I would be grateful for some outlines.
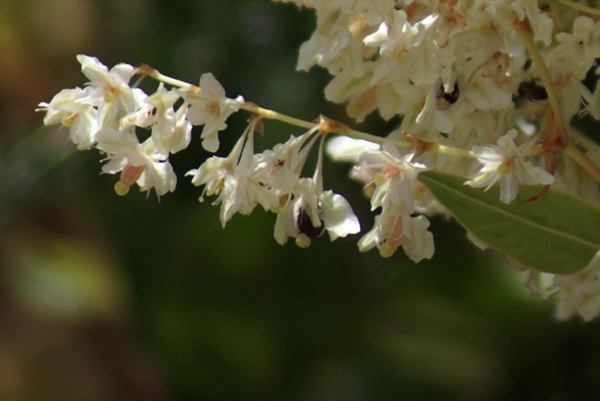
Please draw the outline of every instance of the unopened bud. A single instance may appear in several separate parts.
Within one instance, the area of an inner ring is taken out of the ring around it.
[[[309,237],[305,234],[300,234],[296,239],[295,241],[297,246],[301,248],[308,248],[311,244],[311,238]]]
[[[122,196],[126,195],[129,191],[130,187],[126,185],[121,181],[119,181],[114,185],[114,189],[117,194],[117,195]]]
[[[379,247],[380,256],[384,258],[388,258],[394,255],[395,249],[386,242]]]

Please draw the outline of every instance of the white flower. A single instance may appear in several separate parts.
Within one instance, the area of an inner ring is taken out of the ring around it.
[[[341,72],[332,79],[326,87],[324,91],[326,99],[334,102],[341,103],[350,101],[346,109],[349,116],[353,118],[358,122],[362,122],[367,115],[376,109],[378,104],[377,91],[377,87],[371,87],[370,82],[372,71],[365,69],[359,76],[349,73]]]
[[[257,204],[261,205],[265,210],[269,210],[279,204],[279,200],[277,196],[253,177],[254,164],[253,141],[253,137],[249,135],[238,163],[234,167],[232,173],[225,176],[223,187],[220,194],[221,208],[221,222],[223,226],[236,213],[240,213],[245,215],[249,215]]]
[[[547,12],[542,12],[536,1],[526,0],[487,0],[486,11],[494,20],[501,32],[510,32],[515,22],[515,17],[520,21],[527,20],[532,29],[535,41],[541,41],[547,46],[551,45],[552,39],[553,21]],[[510,35],[506,34],[507,40]]]
[[[298,137],[292,136],[284,143],[275,145],[273,149],[269,149],[259,154],[255,154],[255,161],[254,176],[265,185],[283,195],[291,192],[299,179],[301,172],[311,148],[318,136],[312,136],[317,131],[318,126]],[[312,137],[313,138],[307,145],[306,141]]]
[[[371,195],[371,210],[381,209],[381,214],[375,217],[374,227],[360,239],[358,245],[361,253],[377,247],[383,257],[391,257],[400,246],[405,252],[413,261],[417,262],[425,258],[431,258],[434,252],[433,236],[427,229],[429,222],[425,216],[412,217],[415,210],[415,190],[421,186],[416,179],[419,172],[425,170],[425,166],[412,161],[414,153],[401,155],[396,146],[389,142],[385,142],[380,150],[370,146],[356,153],[357,164],[354,168],[353,176],[366,183],[366,187]]]
[[[123,130],[133,125],[145,128],[157,123],[161,126],[169,124],[173,117],[173,106],[180,97],[178,90],[167,90],[161,82],[155,92],[151,95],[145,98],[135,111],[122,118],[120,122],[120,129]]]
[[[311,237],[321,235],[326,229],[332,241],[340,237],[345,237],[350,234],[354,234],[360,232],[360,225],[349,204],[345,198],[329,190],[323,192],[323,177],[322,170],[324,137],[322,137],[319,147],[318,159],[313,178],[302,178],[297,180],[292,192],[287,199],[277,216],[274,235],[277,242],[284,245],[289,237],[296,238],[296,244],[301,247],[306,247],[310,245]]]
[[[276,221],[274,235],[277,242],[284,245],[289,237],[296,238],[298,246],[305,247],[310,244],[310,238],[322,234],[326,229],[331,240],[360,232],[360,225],[349,204],[345,198],[329,190],[323,192],[314,178],[301,178],[297,183],[291,198],[278,213]]]
[[[378,248],[382,257],[391,257],[399,247],[402,247],[409,258],[415,262],[419,262],[423,259],[430,259],[434,253],[434,245],[432,233],[427,230],[429,226],[429,221],[426,217],[422,215],[414,217],[406,213],[396,213],[385,209],[381,214],[375,217],[374,227],[359,240],[358,247],[361,252],[365,252],[375,247]]]
[[[189,105],[186,103],[182,104],[175,112],[173,105],[180,99],[180,95],[179,91],[174,89],[167,90],[161,82],[155,93],[145,98],[143,104],[134,112],[124,117],[120,121],[120,130],[125,130],[134,126],[145,128],[151,128],[151,136],[158,152],[165,154],[174,153],[186,148],[190,144],[192,125],[186,118]]]
[[[136,182],[142,191],[154,189],[159,196],[175,189],[177,178],[165,155],[157,152],[151,138],[140,144],[134,133],[107,129],[99,131],[97,135],[97,148],[107,153],[108,162],[102,167],[102,171],[112,174],[122,172],[120,180],[115,187],[117,193],[124,195],[132,184]]]
[[[372,186],[373,190],[371,197],[371,209],[374,210],[380,207],[393,207],[411,214],[414,210],[414,203],[413,190],[417,183],[416,178],[419,172],[427,169],[424,165],[412,161],[413,153],[401,155],[396,147],[390,142],[385,142],[381,149],[366,149],[358,155],[358,162],[353,171],[354,177],[366,183],[367,186]]]
[[[179,107],[177,111],[174,111],[173,107],[176,101],[179,100],[179,93],[175,90],[166,91],[161,85],[156,93],[147,98],[147,103],[153,106],[154,121],[152,125],[152,137],[159,151],[165,153],[175,153],[185,148],[190,144],[192,125],[187,119],[187,114],[189,106],[185,103]]]
[[[159,151],[164,152],[175,153],[183,149],[187,148],[191,140],[192,125],[187,119],[188,104],[182,104],[173,115],[173,120],[169,120],[169,123],[162,126],[157,122],[153,127],[152,132],[153,141],[158,144],[157,147]]]
[[[124,101],[130,93],[129,81],[134,73],[134,68],[130,65],[123,63],[118,64],[110,70],[95,57],[79,54],[77,58],[81,65],[81,69],[83,74],[90,79],[89,86],[100,92],[107,102],[112,101],[119,97],[123,96]]]
[[[327,190],[319,195],[320,213],[324,226],[328,233],[331,241],[341,237],[345,237],[350,234],[357,234],[360,230],[360,225],[358,219],[353,212],[349,203],[345,198],[338,194],[334,194],[331,190]]]
[[[595,255],[587,267],[581,271],[570,275],[555,275],[554,280],[554,287],[559,289],[559,301],[556,312],[556,317],[561,320],[570,318],[577,313],[583,317],[585,321],[589,321],[600,315],[600,253]]]
[[[213,156],[207,160],[197,169],[189,171],[186,175],[193,175],[192,183],[197,186],[206,185],[200,200],[202,201],[204,195],[219,195],[212,205],[221,204],[220,216],[221,223],[224,228],[226,224],[237,212],[248,216],[259,203],[266,211],[279,205],[279,197],[255,178],[254,173],[253,122],[246,131],[240,138],[227,158]]]
[[[88,96],[88,89],[75,88],[73,89],[65,89],[56,94],[49,103],[43,102],[39,103],[37,111],[46,111],[46,115],[43,120],[45,125],[51,125],[60,123],[64,126],[69,128],[69,139],[81,150],[91,148],[95,142],[95,137],[97,130],[97,111],[91,104],[86,101]]]
[[[548,58],[548,62],[552,67],[567,71],[574,76],[579,81],[584,79],[590,68],[595,64],[594,60],[600,56],[600,24],[586,16],[578,16],[573,23],[573,33],[562,32],[556,33],[556,39],[558,43],[550,52]]]
[[[203,162],[198,169],[193,169],[187,172],[185,176],[192,175],[192,184],[199,186],[205,185],[203,191],[199,199],[202,203],[204,200],[204,196],[218,195],[222,189],[225,178],[231,171],[231,163],[230,159],[216,156],[212,156]]]
[[[197,95],[192,95],[186,92],[185,96],[190,106],[187,117],[190,122],[195,125],[205,125],[200,137],[203,139],[202,146],[208,151],[213,153],[217,151],[219,146],[218,132],[227,128],[226,120],[232,113],[237,112],[244,103],[243,97],[239,96],[235,99],[230,99],[225,96],[225,91],[221,85],[211,73],[204,73],[200,79],[200,84],[201,92]]]
[[[518,132],[513,128],[505,135],[498,139],[496,146],[473,146],[472,151],[483,166],[472,178],[464,183],[473,187],[484,187],[488,189],[496,183],[500,183],[500,200],[508,204],[516,198],[520,183],[550,185],[554,180],[553,176],[540,167],[536,167],[527,159],[527,154],[533,145],[532,141],[526,142],[518,147],[514,142]]]
[[[100,62],[97,58],[84,55],[78,55],[77,58],[80,63],[83,74],[91,80],[87,85],[90,89],[88,101],[98,107],[98,116],[99,128],[111,128],[115,129],[119,128],[118,121],[123,116],[134,112],[141,107],[143,101],[147,96],[141,89],[137,88],[132,89],[129,85],[129,81],[134,74],[135,70],[131,65],[121,63],[116,65],[109,71],[107,67]]]
[[[289,200],[278,213],[275,225],[274,236],[277,242],[282,245],[286,243],[289,237],[297,238],[301,235],[305,238],[309,238],[323,233],[323,223],[320,219],[318,201],[318,196],[315,192],[315,184],[314,180],[307,178],[302,178],[296,182],[295,189]],[[309,246],[310,240],[304,247]]]
[[[440,67],[436,59],[437,48],[432,37],[440,15],[430,14],[412,26],[407,20],[406,11],[400,10],[392,15],[391,22],[382,22],[377,31],[364,38],[364,45],[371,47],[378,47],[383,60],[378,65],[375,76],[383,78],[390,73],[397,73],[399,68],[401,74],[407,74],[415,84],[430,84],[439,77]]]
[[[297,66],[297,70],[307,70],[316,64],[326,67],[333,75],[344,69],[356,76],[362,76],[365,55],[361,32],[368,30],[369,21],[364,18],[364,14],[353,16],[355,0],[347,1],[348,0],[319,2],[313,5],[317,8],[317,28],[309,40],[302,44],[299,50]]]

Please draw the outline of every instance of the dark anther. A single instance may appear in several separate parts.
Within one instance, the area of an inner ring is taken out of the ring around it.
[[[532,101],[540,101],[548,99],[548,95],[546,90],[543,86],[539,85],[535,79],[532,79],[521,82],[518,89],[519,96],[526,98]]]
[[[298,217],[298,221],[297,221],[300,232],[308,236],[309,237],[313,237],[319,235],[323,232],[324,228],[324,224],[321,219],[321,224],[319,227],[315,227],[312,222],[309,216],[302,208]]]
[[[454,87],[452,92],[445,92],[443,84],[440,84],[437,94],[436,107],[439,111],[445,111],[453,104],[458,100],[459,96],[459,91],[458,86],[455,82]]]

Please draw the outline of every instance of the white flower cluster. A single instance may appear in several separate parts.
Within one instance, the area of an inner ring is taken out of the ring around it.
[[[204,127],[201,134],[203,148],[214,153],[219,149],[218,132],[226,128],[226,119],[245,104],[241,95],[234,99],[226,97],[224,89],[211,73],[204,74],[200,79],[200,86],[167,90],[161,82],[155,93],[149,96],[139,88],[132,88],[128,83],[137,71],[132,66],[121,63],[110,70],[94,57],[79,55],[82,71],[91,81],[83,88],[61,90],[49,103],[40,103],[38,110],[47,112],[43,123],[50,125],[59,123],[68,128],[70,140],[80,149],[96,148],[106,155],[102,171],[111,174],[120,173],[120,179],[114,187],[118,194],[125,195],[133,184],[137,184],[142,191],[155,190],[159,196],[175,189],[177,178],[168,159],[169,155],[188,147],[191,137],[192,125]],[[295,238],[299,246],[308,247],[311,237],[327,231],[331,240],[359,232],[360,225],[349,204],[343,197],[323,188],[322,175],[322,152],[324,136],[321,137],[318,163],[313,178],[301,178],[301,172],[309,152],[319,137],[319,124],[299,137],[292,137],[286,142],[258,154],[254,154],[254,130],[261,121],[261,117],[254,117],[246,130],[227,157],[212,156],[198,168],[188,172],[195,186],[204,186],[203,195],[218,196],[214,204],[221,204],[220,218],[223,226],[237,213],[249,215],[258,204],[268,211],[276,211],[275,238],[282,245],[290,237]],[[145,131],[147,138],[139,142]]]
[[[201,77],[199,94],[175,89],[168,90],[161,84],[155,93],[149,96],[141,89],[130,87],[129,82],[136,72],[129,64],[118,64],[110,70],[94,57],[80,55],[76,58],[81,64],[83,74],[91,81],[83,88],[65,89],[54,96],[50,103],[41,102],[38,110],[47,112],[43,124],[50,125],[59,123],[68,128],[70,140],[81,150],[96,148],[105,153],[107,162],[102,168],[103,172],[114,174],[121,171],[121,177],[115,188],[118,194],[126,194],[131,186],[136,183],[144,191],[154,189],[159,196],[175,189],[177,178],[168,160],[169,155],[186,148],[190,144],[192,125],[205,125],[202,134],[204,148],[214,152],[218,147],[218,131],[226,128],[225,119],[240,108],[244,101],[242,97],[227,99],[222,87],[211,74],[205,74]],[[150,130],[150,136],[141,143],[136,132],[136,127]],[[175,110],[174,106],[181,98],[184,102]]]
[[[590,89],[582,83],[600,56],[600,22],[552,2],[532,0],[280,0],[316,10],[317,26],[311,38],[300,48],[297,69],[306,70],[317,64],[327,69],[333,78],[324,90],[328,100],[347,104],[348,114],[359,122],[376,110],[384,119],[401,116],[401,124],[385,139],[354,132],[353,139],[341,136],[328,143],[327,150],[334,160],[354,162],[352,176],[363,183],[373,211],[377,212],[373,228],[358,241],[361,252],[376,248],[387,258],[400,248],[415,262],[433,256],[434,246],[427,216],[445,210],[416,178],[419,172],[433,168],[465,177],[465,185],[487,189],[496,184],[500,185],[500,200],[508,204],[516,200],[520,184],[539,184],[566,190],[600,205],[600,192],[591,160],[600,148],[568,126],[577,113],[600,119],[600,86]],[[189,145],[192,126],[202,126],[202,146],[212,154],[219,149],[218,132],[226,128],[227,117],[241,109],[254,113],[247,128],[227,157],[212,156],[188,173],[194,185],[204,186],[201,198],[215,195],[223,227],[236,213],[250,214],[257,205],[276,213],[275,240],[282,245],[294,237],[298,246],[309,246],[312,237],[327,232],[332,240],[359,232],[361,226],[345,198],[323,187],[323,153],[325,137],[336,131],[325,117],[313,124],[298,124],[308,131],[261,153],[254,152],[254,133],[262,128],[262,118],[277,118],[276,114],[238,98],[230,99],[212,74],[203,74],[198,87],[122,63],[109,70],[95,58],[81,55],[77,58],[90,82],[83,88],[61,90],[49,103],[40,103],[46,125],[60,123],[69,129],[69,138],[80,149],[96,148],[106,155],[102,171],[120,176],[116,192],[124,195],[134,183],[144,191],[154,189],[159,196],[174,190],[177,178],[167,158]],[[559,318],[578,313],[589,319],[600,313],[597,269],[590,267],[574,276],[555,276],[553,288],[561,294]],[[135,75],[149,75],[162,82],[151,96],[129,83]],[[317,142],[319,156],[312,178],[300,176],[308,154]],[[577,162],[562,151],[576,135],[583,151]],[[288,117],[279,119],[293,123],[299,121]]]
[[[347,104],[347,114],[360,121],[376,110],[383,118],[402,117],[400,126],[387,137],[391,140],[402,140],[407,131],[418,142],[439,144],[470,151],[474,158],[459,160],[440,154],[413,152],[402,155],[390,143],[381,149],[360,143],[350,144],[345,140],[329,147],[332,157],[355,162],[353,176],[366,184],[371,193],[372,209],[381,211],[372,230],[358,242],[362,250],[377,246],[384,256],[397,247],[398,238],[403,238],[403,248],[413,260],[430,257],[433,247],[426,218],[418,214],[439,210],[439,206],[414,178],[415,172],[426,166],[468,177],[464,184],[487,189],[497,183],[500,187],[500,200],[510,204],[517,196],[520,184],[541,184],[567,190],[593,203],[600,204],[599,187],[581,167],[560,153],[566,133],[562,132],[576,114],[588,113],[600,120],[600,85],[590,91],[582,82],[600,56],[600,22],[554,2],[529,0],[279,0],[314,9],[317,17],[317,26],[311,38],[301,46],[297,68],[304,71],[316,65],[326,68],[333,78],[324,91],[328,100]],[[598,295],[580,295],[598,287],[598,275],[579,273],[573,276],[556,276],[553,289],[561,293],[558,317],[564,318],[578,312],[588,319],[600,314],[600,302],[581,301]],[[587,147],[588,157],[594,159],[598,146]]]
[[[427,229],[430,223],[425,216],[415,214],[426,210],[422,195],[426,189],[417,179],[418,172],[426,169],[425,165],[413,161],[414,153],[402,155],[391,142],[387,142],[381,147],[365,141],[351,139],[343,137],[339,137],[329,142],[328,152],[339,160],[354,161],[355,165],[352,175],[358,180],[363,182],[371,199],[371,210],[381,210],[380,214],[376,216],[374,226],[371,231],[361,238],[358,244],[360,250],[365,251],[377,247],[383,257],[391,257],[398,247],[402,247],[407,255],[415,262],[432,257],[434,252],[433,236]]]
[[[541,133],[555,122],[549,112],[548,95],[542,84],[541,66],[532,61],[527,47],[517,28],[526,29],[539,50],[561,105],[562,119],[568,122],[576,113],[589,111],[600,118],[599,89],[593,93],[581,82],[600,56],[600,23],[549,2],[542,4],[535,0],[301,0],[282,0],[315,9],[317,17],[317,27],[311,38],[300,49],[298,68],[305,70],[314,65],[325,67],[334,77],[325,90],[328,100],[348,104],[347,113],[359,121],[374,110],[387,119],[396,116],[403,116],[401,125],[389,138],[399,138],[404,131],[421,140],[471,150],[475,153],[478,164],[438,161],[437,168],[452,169],[455,173],[473,177],[467,184],[478,187],[500,182],[504,201],[511,202],[516,196],[519,182],[549,184],[553,181],[534,151],[543,140]],[[596,192],[594,201],[600,200]]]

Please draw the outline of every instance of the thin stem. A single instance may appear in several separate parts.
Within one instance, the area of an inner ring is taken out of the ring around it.
[[[389,139],[356,130],[338,122],[321,117],[319,122],[311,122],[293,117],[268,109],[259,106],[251,102],[245,102],[241,107],[241,109],[254,113],[263,118],[280,121],[292,125],[308,129],[312,129],[318,126],[321,133],[325,134],[337,134],[342,135],[356,139],[360,139],[375,143],[382,144],[390,141]],[[200,93],[199,87],[177,79],[162,74],[157,70],[147,65],[143,65],[138,68],[138,73],[142,75],[151,77],[160,82],[184,89],[188,89],[195,93]],[[454,156],[468,158],[474,158],[473,153],[467,150],[442,145],[432,144],[428,151]],[[402,148],[410,149],[414,146],[406,141],[392,141],[397,147]]]
[[[567,0],[555,0],[555,1],[564,5],[568,7],[582,12],[588,14],[596,16],[600,16],[600,10],[586,5]]]
[[[573,145],[570,142],[564,150],[565,153],[570,157],[582,168],[597,182],[600,183],[600,170],[580,149]]]
[[[317,164],[314,172],[313,179],[315,183],[316,189],[318,193],[323,193],[323,156],[325,136],[321,136],[321,139],[319,144]]]
[[[352,129],[349,127],[342,124],[339,128],[334,127],[329,130],[330,133],[338,134],[350,137],[356,139],[361,139],[375,143],[382,144],[385,142],[389,141],[388,139],[367,133]],[[393,141],[400,144],[405,142]]]
[[[276,120],[292,125],[308,129],[310,129],[319,124],[317,124],[282,114],[275,111],[263,108],[251,102],[245,102],[240,108],[253,113],[254,113],[264,118]]]
[[[446,146],[442,145],[438,145],[436,144],[433,148],[437,148],[437,153],[440,153],[452,156],[455,156],[465,158],[473,158],[475,157],[473,153],[473,152],[463,149]]]
[[[320,124],[320,131],[328,133],[342,135],[356,139],[360,139],[375,143],[382,144],[391,140],[353,129],[343,124],[330,121],[326,121]],[[241,108],[259,115],[264,118],[277,120],[301,127],[310,129],[319,124],[306,121],[285,115],[278,112],[260,107],[253,103],[246,102]],[[441,145],[434,144],[427,150],[437,153],[466,158],[473,158],[474,156],[472,152],[468,150]],[[390,141],[400,148],[412,148],[412,144],[406,141]]]
[[[533,39],[529,22],[525,19],[527,28],[522,23],[518,22],[514,25],[516,31],[521,38],[533,62],[539,71],[541,80],[545,87],[550,105],[552,110],[555,123],[558,127],[559,131],[559,135],[564,135],[566,131],[561,109],[558,96],[548,69]]]
[[[582,152],[575,146],[568,142],[566,126],[564,122],[558,96],[548,69],[534,41],[529,23],[526,19],[523,23],[518,22],[514,25],[516,31],[521,38],[540,74],[540,77],[548,95],[548,99],[552,110],[554,125],[558,131],[553,140],[555,145],[561,147],[556,149],[552,149],[549,151],[563,151],[570,157],[596,181],[600,184],[600,168],[595,164]]]
[[[579,144],[587,149],[596,149],[596,150],[600,149],[600,144],[595,142],[573,127],[568,127],[568,135],[572,138],[574,142]]]
[[[166,84],[184,89],[193,88],[198,88],[197,86],[193,85],[181,80],[167,76],[161,73],[157,70],[147,65],[142,65],[137,68],[137,73],[143,75],[151,77],[158,81]]]

